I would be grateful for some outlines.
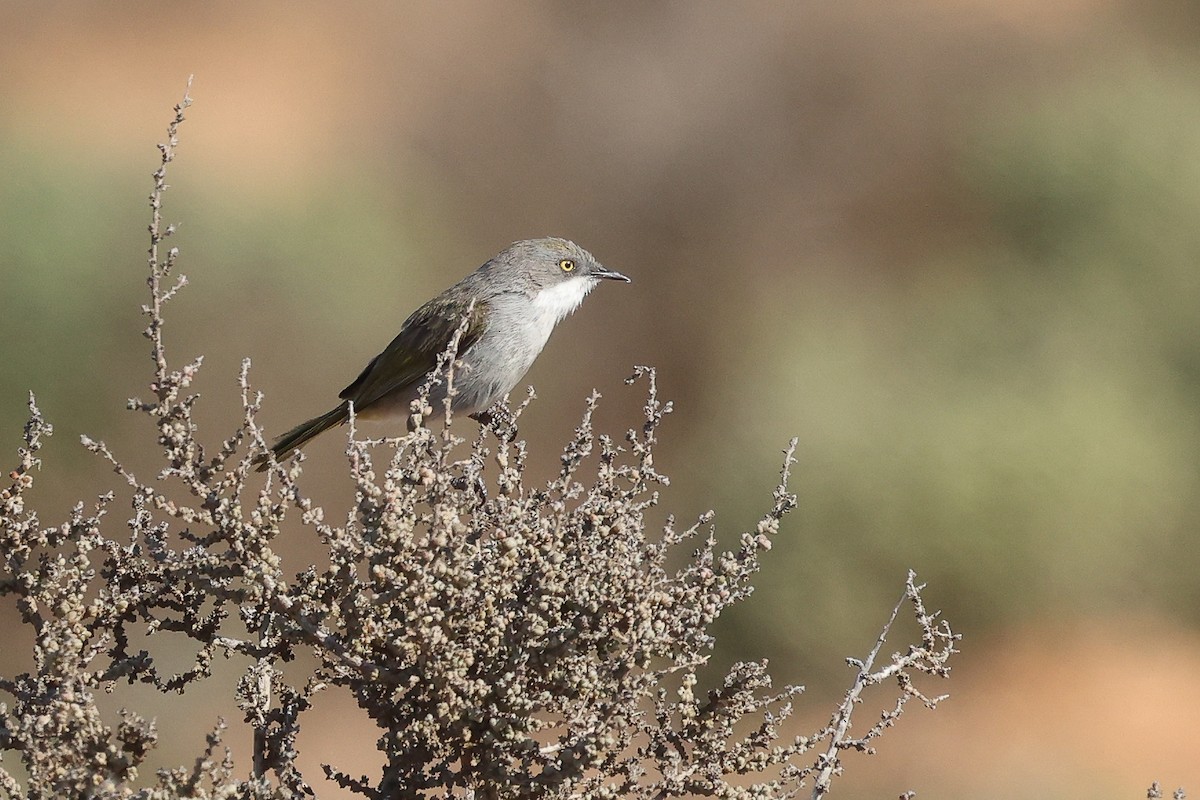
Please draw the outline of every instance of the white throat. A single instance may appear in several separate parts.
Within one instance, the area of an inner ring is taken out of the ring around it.
[[[545,329],[547,337],[556,324],[575,310],[598,281],[591,278],[579,279],[568,279],[548,288],[541,289],[532,299],[532,314],[535,324]]]

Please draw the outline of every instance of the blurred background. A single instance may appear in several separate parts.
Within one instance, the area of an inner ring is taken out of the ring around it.
[[[889,2],[326,3],[9,3],[0,6],[0,442],[13,464],[30,389],[55,427],[36,495],[46,525],[112,483],[112,475],[77,444],[81,432],[107,441],[134,470],[153,471],[152,432],[123,402],[146,391],[151,367],[138,310],[144,300],[146,197],[171,107],[196,75],[166,207],[191,285],[168,310],[167,342],[176,365],[203,352],[201,423],[214,446],[237,422],[237,365],[251,357],[253,384],[267,394],[261,421],[277,432],[324,410],[415,307],[515,239],[552,234],[574,239],[635,282],[603,286],[562,326],[528,376],[539,396],[520,426],[533,451],[531,478],[548,478],[592,388],[604,394],[597,425],[617,435],[637,422],[644,389],[622,385],[634,364],[657,365],[662,396],[675,402],[657,463],[674,478],[663,508],[685,518],[715,507],[719,532],[731,539],[767,507],[787,439],[798,435],[798,511],[787,520],[752,599],[721,622],[715,666],[767,656],[778,680],[805,683],[804,720],[824,719],[853,677],[842,658],[866,653],[913,567],[964,641],[940,711],[911,710],[871,758],[851,759],[840,797],[995,797],[1141,797],[1152,779],[1195,789],[1200,782],[1200,224],[1200,5],[1176,0],[893,0]],[[331,760],[351,773],[374,770],[372,728],[335,703],[319,708],[299,747],[312,764]],[[187,727],[169,724],[178,708],[146,696],[130,702],[159,715],[163,763],[188,762],[203,746],[203,730],[221,710],[200,693]],[[331,509],[349,502],[338,435],[309,446],[305,485]],[[304,564],[311,546],[298,531],[291,559]]]

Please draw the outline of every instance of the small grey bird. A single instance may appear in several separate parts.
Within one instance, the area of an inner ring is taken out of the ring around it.
[[[457,392],[451,406],[454,413],[481,414],[516,386],[543,348],[556,324],[573,311],[603,278],[630,282],[630,278],[602,266],[590,253],[572,242],[555,237],[516,242],[410,315],[385,350],[370,361],[357,378],[339,394],[342,402],[330,411],[301,424],[280,436],[270,450],[280,460],[315,436],[348,420],[351,403],[357,417],[365,419],[407,418],[411,405],[474,301],[468,325],[459,343],[454,385]],[[442,413],[446,390],[444,383],[434,386],[428,398],[435,414]],[[265,455],[258,467],[261,472],[269,465]]]

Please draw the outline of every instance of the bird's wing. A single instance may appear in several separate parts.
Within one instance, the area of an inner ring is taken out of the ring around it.
[[[358,377],[339,394],[340,398],[352,401],[357,409],[366,408],[389,393],[409,386],[422,379],[436,366],[438,356],[444,352],[457,328],[462,322],[464,305],[436,298],[415,311],[403,325],[401,331],[383,351],[369,362]],[[457,351],[460,357],[478,340],[484,329],[488,310],[487,301],[477,301],[472,309],[467,328],[460,340]]]

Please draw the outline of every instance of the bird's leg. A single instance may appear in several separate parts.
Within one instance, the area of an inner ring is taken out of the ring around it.
[[[502,402],[498,402],[488,409],[470,415],[470,417],[486,428],[492,431],[502,443],[512,443],[518,434],[515,416]]]

